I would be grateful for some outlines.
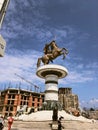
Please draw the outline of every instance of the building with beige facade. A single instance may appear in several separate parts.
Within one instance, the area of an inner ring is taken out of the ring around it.
[[[72,93],[72,88],[59,88],[59,102],[63,105],[63,109],[66,110],[71,110],[69,109],[73,110],[71,109],[75,110],[78,110],[79,106],[78,96],[77,95]]]

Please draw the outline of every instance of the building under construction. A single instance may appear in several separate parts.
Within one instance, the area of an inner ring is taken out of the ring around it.
[[[17,112],[22,110],[25,112],[26,113],[34,112],[42,109],[42,105],[44,104],[44,97],[45,93],[40,93],[27,90],[20,89],[14,88],[10,88],[6,89],[2,91],[1,90],[0,99],[0,114],[7,116],[9,116],[10,113],[12,113],[14,117],[17,113]],[[72,89],[70,88],[59,88],[58,94],[59,100],[59,101],[62,105],[64,110],[69,110],[67,109],[73,108],[77,110],[78,108],[78,96],[73,94],[72,93]],[[23,109],[24,106],[28,106],[26,108],[26,110],[24,110]]]
[[[15,116],[17,112],[18,111],[22,109],[24,107],[22,106],[27,106],[26,111],[28,114],[32,109],[32,112],[39,110],[41,108],[44,98],[44,94],[40,93],[38,93],[26,90],[13,88],[8,88],[8,89],[1,91],[0,100],[0,114],[7,116],[9,116],[10,112],[11,113]]]

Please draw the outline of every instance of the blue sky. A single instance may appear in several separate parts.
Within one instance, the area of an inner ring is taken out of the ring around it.
[[[36,76],[36,64],[39,57],[43,55],[43,49],[44,45],[54,39],[59,47],[64,47],[68,49],[69,53],[64,61],[62,60],[62,56],[54,60],[54,64],[62,65],[67,68],[69,73],[67,77],[59,81],[59,87],[71,87],[74,94],[78,95],[81,106],[98,106],[98,0],[20,0],[22,1],[16,0],[10,0],[10,3],[0,32],[5,39],[7,43],[4,57],[0,59],[0,88],[3,89],[5,85],[7,85],[11,82],[12,87],[17,84],[18,86],[21,81],[21,87],[25,86],[26,89],[29,84],[24,81],[20,78],[15,75],[15,73],[21,76],[40,87],[41,91],[45,90],[44,80]]]

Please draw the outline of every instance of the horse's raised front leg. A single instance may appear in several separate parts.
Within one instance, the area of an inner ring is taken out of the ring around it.
[[[66,56],[67,55],[63,52],[62,51],[63,58],[62,59],[64,60]]]
[[[66,48],[62,48],[63,59],[65,59],[67,54],[68,54],[68,50]]]

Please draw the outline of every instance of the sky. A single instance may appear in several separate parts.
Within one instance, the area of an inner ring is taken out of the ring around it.
[[[20,0],[22,1],[16,0],[10,0],[10,2],[1,28],[0,33],[6,41],[6,48],[4,57],[0,58],[0,88],[1,90],[8,86],[15,87],[19,87],[26,89],[30,89],[30,84],[29,84],[21,78],[16,75],[18,75],[29,81],[35,85],[40,86],[40,91],[44,91],[45,89],[44,79],[39,78],[36,74],[37,66],[37,59],[43,55],[43,48],[46,43],[50,43],[54,39],[60,48],[66,47],[69,52],[65,59],[66,60],[62,60],[62,55],[53,61],[55,62],[50,64],[56,64],[64,66],[68,71],[68,75],[64,78],[59,80],[58,87],[68,87],[72,88],[73,93],[78,95],[79,101],[81,106],[98,107],[98,0]],[[32,85],[32,92],[34,88]]]

